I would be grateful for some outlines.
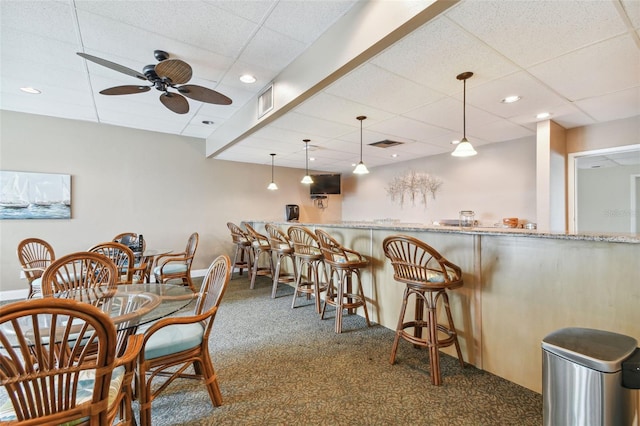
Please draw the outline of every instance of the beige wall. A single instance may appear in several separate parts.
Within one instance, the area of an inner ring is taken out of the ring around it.
[[[50,242],[58,255],[86,249],[96,243],[110,239],[119,232],[135,232],[144,234],[148,247],[167,247],[177,251],[183,250],[189,235],[196,230],[201,235],[193,269],[204,269],[220,253],[231,253],[231,244],[226,225],[227,221],[239,222],[246,219],[283,220],[285,204],[300,204],[301,220],[321,222],[341,219],[341,198],[333,195],[326,210],[318,210],[311,202],[307,187],[299,183],[303,173],[297,169],[276,167],[275,179],[280,189],[272,192],[265,189],[271,178],[270,157],[265,158],[265,166],[206,159],[204,140],[98,124],[4,111],[0,111],[0,170],[63,173],[72,175],[72,220],[0,220],[0,292],[27,288],[26,280],[19,278],[19,266],[15,251],[19,241],[35,235]]]
[[[429,223],[444,219],[457,219],[460,210],[474,210],[478,220],[487,225],[492,225],[506,217],[515,217],[535,222],[536,216],[536,145],[535,136],[502,143],[498,143],[476,147],[478,156],[466,158],[456,158],[447,153],[430,157],[401,162],[396,165],[372,168],[370,174],[357,177],[345,176],[343,187],[343,220],[350,221],[391,218],[410,223]],[[426,207],[418,201],[414,205],[409,201],[402,206],[388,197],[385,189],[394,177],[403,175],[410,170],[428,173],[442,180],[443,184],[435,199],[429,197]]]
[[[567,149],[567,153],[574,153],[637,144],[640,137],[640,116],[627,118],[594,125],[568,129],[566,133]]]

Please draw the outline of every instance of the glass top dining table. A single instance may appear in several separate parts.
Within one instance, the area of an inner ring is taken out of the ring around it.
[[[199,295],[191,291],[188,286],[156,283],[144,283],[142,284],[127,284],[119,285],[115,288],[99,287],[87,289],[79,289],[56,293],[54,297],[72,299],[97,306],[110,316],[119,331],[137,327],[146,324],[154,322],[160,319],[188,309]]]
[[[174,314],[178,315],[189,312],[199,294],[191,291],[189,287],[178,285],[154,283],[147,283],[143,284],[123,284],[113,288],[102,286],[91,288],[70,290],[54,294],[53,297],[71,299],[97,306],[112,319],[117,330],[118,338],[116,351],[118,355],[124,353],[128,336],[136,333],[139,327],[145,325]],[[39,317],[40,327],[49,328],[52,316],[43,315]],[[33,327],[28,318],[23,318],[20,327],[29,335],[29,329]],[[7,334],[8,342],[12,347],[20,344],[10,330]],[[56,320],[62,324],[66,321],[65,316],[56,316]]]

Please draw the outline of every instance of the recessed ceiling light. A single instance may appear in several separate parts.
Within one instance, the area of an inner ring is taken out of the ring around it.
[[[247,74],[245,74],[241,76],[240,79],[241,82],[249,84],[254,83],[256,82],[256,78],[254,76]]]
[[[315,161],[315,157],[311,157],[310,156],[309,161]]]
[[[460,140],[453,140],[452,139],[451,144],[456,145],[460,143]]]
[[[537,120],[538,119],[544,119],[550,117],[551,114],[547,112],[543,112],[536,115]]]
[[[34,94],[40,94],[41,92],[41,91],[32,87],[21,87],[20,90],[27,93]]]
[[[215,122],[210,120],[203,120],[202,123],[206,125],[211,125],[215,124]]]
[[[522,98],[520,96],[516,95],[511,95],[513,96],[508,96],[501,100],[502,103],[513,103],[518,101]]]
[[[391,156],[392,158],[396,158],[400,155],[396,154],[392,154]]]

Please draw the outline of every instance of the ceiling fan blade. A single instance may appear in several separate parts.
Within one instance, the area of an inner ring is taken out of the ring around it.
[[[77,52],[77,56],[78,55],[88,60],[98,64],[114,70],[146,81],[146,77],[142,74],[134,70],[129,68],[107,60],[94,56],[81,52]]]
[[[189,110],[189,106],[188,101],[184,97],[179,94],[169,93],[171,92],[167,92],[160,95],[160,100],[165,107],[176,113],[181,114],[186,114]]]
[[[126,86],[118,86],[102,90],[98,93],[105,95],[123,95],[141,93],[149,91],[151,87],[145,86],[124,85]]]
[[[176,88],[182,94],[188,98],[203,102],[215,104],[225,105],[229,105],[233,102],[230,98],[216,91],[207,88],[202,86],[194,85],[184,85]]]
[[[169,78],[172,84],[183,84],[188,82],[192,76],[192,70],[191,66],[182,60],[174,59],[168,59],[158,63],[155,67],[155,71],[158,76],[162,78]]]

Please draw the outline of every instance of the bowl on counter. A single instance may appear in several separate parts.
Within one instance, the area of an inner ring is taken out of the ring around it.
[[[519,221],[518,218],[514,218],[513,217],[509,218],[503,218],[503,224],[505,227],[512,228],[517,228],[518,226]]]

